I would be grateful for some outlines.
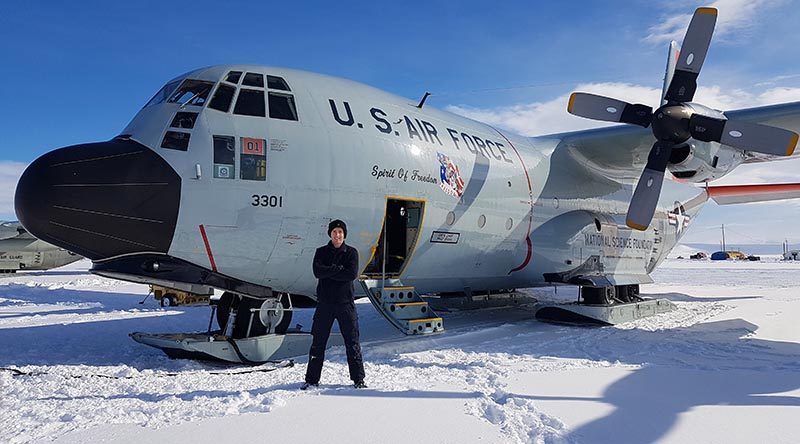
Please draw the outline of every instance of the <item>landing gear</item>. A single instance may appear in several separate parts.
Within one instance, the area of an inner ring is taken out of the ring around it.
[[[672,302],[663,299],[655,300],[645,300],[639,296],[639,285],[623,285],[619,286],[595,287],[580,287],[580,300],[574,304],[547,305],[540,308],[535,315],[537,319],[550,322],[584,325],[612,325],[629,322],[649,316],[670,311],[676,308]]]
[[[625,285],[623,286],[618,286],[614,287],[616,290],[616,299],[617,299],[624,303],[640,302],[645,300],[639,296],[639,285]]]
[[[640,302],[644,300],[639,295],[639,285],[624,285],[620,286],[596,287],[581,287],[581,296],[584,304],[593,305],[608,305],[624,303]]]
[[[160,349],[173,358],[184,358],[217,360],[254,365],[302,355],[308,352],[312,339],[310,334],[297,329],[289,330],[292,317],[293,306],[290,295],[276,292],[270,297],[260,299],[229,292],[225,292],[215,304],[208,325],[208,331],[201,333],[130,333],[131,337],[138,342]],[[219,330],[212,330],[214,319],[219,326]]]
[[[278,294],[275,298],[259,299],[242,296],[229,292],[224,292],[216,306],[216,319],[219,327],[224,334],[229,329],[231,337],[235,339],[264,335],[270,333],[283,334],[287,331],[292,319],[292,311],[288,294]],[[230,320],[234,325],[228,326]]]

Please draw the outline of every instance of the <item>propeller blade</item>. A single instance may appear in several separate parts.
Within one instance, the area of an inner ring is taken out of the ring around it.
[[[595,120],[626,123],[638,125],[647,128],[652,120],[652,108],[646,105],[638,104],[630,104],[626,102],[611,98],[588,93],[575,92],[571,95],[568,104],[568,112],[574,115]]]
[[[675,72],[679,55],[679,51],[677,47],[677,42],[673,41],[670,41],[668,53],[667,62],[661,95],[661,105],[665,105],[667,103],[666,94]]]
[[[648,157],[648,162],[638,182],[628,209],[626,224],[631,228],[642,231],[646,230],[652,220],[660,195],[666,168],[673,148],[673,143],[668,141],[657,141],[653,146]]]
[[[692,137],[698,140],[718,142],[735,148],[774,155],[787,156],[792,155],[800,138],[797,133],[784,129],[766,125],[740,121],[719,119],[695,114],[690,118],[690,130]]]
[[[699,74],[708,50],[713,33],[717,17],[717,9],[713,8],[703,7],[696,10],[685,35],[680,52],[674,75],[667,90],[666,99],[670,102],[676,102],[680,103],[692,101],[697,88],[696,80]]]

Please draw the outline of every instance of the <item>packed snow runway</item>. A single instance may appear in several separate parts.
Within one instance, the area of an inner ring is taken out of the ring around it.
[[[232,442],[354,442],[627,442],[797,442],[800,430],[800,308],[800,262],[723,262],[669,260],[654,273],[655,284],[641,287],[645,296],[666,298],[678,304],[675,312],[615,327],[592,328],[549,325],[533,320],[533,307],[444,313],[446,334],[431,337],[405,338],[396,333],[364,298],[358,302],[368,389],[351,389],[343,347],[329,349],[320,388],[306,392],[297,390],[305,372],[305,357],[298,358],[295,367],[240,375],[218,374],[242,369],[168,358],[161,351],[133,342],[127,334],[134,331],[161,332],[199,331],[207,328],[209,307],[161,307],[151,299],[140,305],[148,287],[89,275],[87,260],[51,272],[29,272],[0,278],[0,367],[28,372],[0,371],[0,442],[162,442],[209,443]],[[575,289],[566,288],[527,290],[541,300],[574,300]],[[308,331],[313,310],[300,310],[294,319]]]

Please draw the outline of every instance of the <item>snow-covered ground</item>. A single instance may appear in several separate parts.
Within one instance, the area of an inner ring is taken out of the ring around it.
[[[236,442],[453,442],[604,442],[627,443],[672,442],[797,442],[800,432],[800,324],[800,263],[784,263],[768,257],[764,262],[700,262],[670,259],[654,273],[655,284],[642,287],[646,296],[670,298],[679,308],[671,313],[615,327],[585,328],[551,325],[534,321],[532,308],[498,309],[444,314],[447,332],[436,337],[405,338],[393,331],[365,299],[358,302],[368,389],[351,389],[342,346],[329,349],[321,388],[305,392],[298,390],[306,365],[302,356],[292,368],[237,375],[214,374],[232,370],[205,363],[170,359],[157,350],[131,341],[128,332],[202,331],[208,324],[208,307],[161,308],[151,298],[139,305],[147,290],[145,286],[104,279],[87,273],[87,260],[50,272],[21,273],[0,279],[0,366],[31,373],[27,376],[0,370],[0,442],[136,442],[205,443]],[[574,300],[574,288],[528,290],[541,300]],[[294,320],[309,329],[312,310],[301,310]]]

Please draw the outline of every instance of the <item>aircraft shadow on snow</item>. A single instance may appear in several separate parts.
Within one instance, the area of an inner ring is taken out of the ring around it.
[[[800,389],[800,364],[796,359],[800,352],[800,344],[751,338],[746,336],[757,330],[757,326],[742,319],[733,319],[697,324],[690,327],[658,331],[626,330],[611,340],[604,335],[592,344],[598,349],[584,353],[568,352],[554,355],[559,357],[598,359],[644,365],[608,386],[601,397],[555,396],[528,394],[508,394],[507,398],[517,397],[534,400],[598,401],[613,406],[613,411],[570,432],[567,441],[590,441],[628,443],[655,442],[666,435],[681,414],[695,408],[706,406],[800,406],[800,396],[778,395],[785,392]],[[631,348],[641,348],[645,351],[629,356]],[[615,345],[619,347],[620,352],[615,352]]]

